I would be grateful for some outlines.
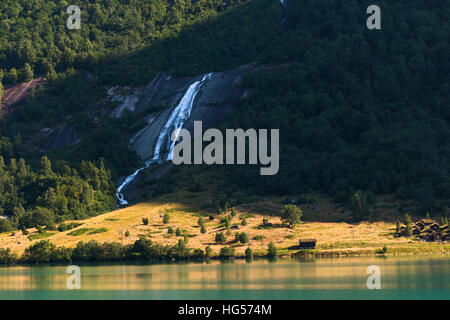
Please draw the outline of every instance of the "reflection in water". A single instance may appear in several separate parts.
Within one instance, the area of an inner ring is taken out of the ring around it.
[[[81,281],[82,291],[113,290],[122,291],[117,295],[127,295],[123,291],[152,290],[345,290],[366,290],[367,270],[368,265],[380,265],[382,274],[382,289],[409,290],[438,289],[448,294],[450,287],[450,277],[449,258],[410,258],[358,258],[320,259],[312,261],[279,260],[275,263],[256,260],[251,263],[241,260],[230,263],[222,263],[214,261],[208,263],[155,265],[97,265],[81,266],[82,281]],[[23,291],[34,290],[41,291],[66,290],[66,266],[18,266],[0,268],[0,293],[4,294],[8,291]]]

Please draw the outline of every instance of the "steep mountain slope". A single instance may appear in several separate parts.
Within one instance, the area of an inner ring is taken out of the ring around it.
[[[219,127],[280,129],[280,172],[274,177],[260,177],[258,169],[251,166],[228,166],[225,176],[229,179],[221,188],[229,199],[241,192],[286,195],[298,200],[305,192],[321,192],[344,204],[359,189],[368,194],[393,194],[407,204],[413,199],[420,213],[447,214],[450,196],[450,46],[450,4],[447,0],[379,2],[382,12],[382,30],[366,29],[368,1],[289,1],[286,9],[276,0],[229,1],[213,0],[191,1],[111,1],[111,9],[103,2],[81,0],[85,24],[81,30],[70,32],[64,29],[66,15],[56,3],[36,0],[2,2],[0,60],[1,77],[8,86],[36,75],[46,75],[48,82],[17,106],[18,111],[0,120],[0,153],[10,167],[12,159],[26,158],[33,167],[38,168],[42,151],[48,154],[57,174],[64,176],[67,166],[80,170],[82,161],[88,160],[107,177],[102,165],[111,171],[111,181],[118,185],[152,156],[162,128],[190,86],[211,72],[212,78],[203,84],[193,104],[192,116],[183,124],[190,128],[194,119],[202,119],[210,126],[219,126],[227,114],[227,120]],[[25,204],[23,209],[33,215],[37,204],[49,206],[50,214],[57,214],[44,198],[59,185],[31,185],[39,201],[24,201],[21,179],[13,180],[6,174],[0,178],[17,184],[17,193],[10,194],[9,213]],[[94,215],[109,206],[115,195],[108,190],[104,199],[106,205],[81,209]],[[158,187],[166,193],[176,188],[169,175]],[[135,181],[135,190],[144,189],[152,183],[147,176]],[[144,191],[129,195],[138,199],[152,194]],[[96,174],[82,176],[95,186]],[[34,29],[27,24],[34,19],[38,22]]]

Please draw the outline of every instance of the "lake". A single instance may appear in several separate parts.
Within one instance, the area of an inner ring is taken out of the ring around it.
[[[201,263],[102,265],[81,265],[81,290],[68,290],[66,283],[70,274],[66,274],[67,266],[16,266],[0,268],[0,299],[237,299],[450,299],[450,257],[390,257],[386,258],[372,257],[366,258],[348,258],[318,259],[311,261],[302,261],[291,259],[280,259],[275,262],[264,260],[258,260],[248,263],[242,260],[227,262],[212,261]],[[368,277],[367,268],[372,265],[379,266],[381,273],[381,290],[368,290],[366,282]]]

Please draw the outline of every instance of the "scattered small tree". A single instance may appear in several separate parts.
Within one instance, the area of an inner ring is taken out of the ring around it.
[[[185,234],[183,238],[184,244],[188,244],[189,240],[189,237],[186,235]]]
[[[355,194],[350,197],[350,208],[352,212],[353,216],[353,219],[356,221],[362,220],[368,216],[369,214],[369,203],[367,199],[367,195],[365,192],[361,191],[357,191]]]
[[[203,226],[202,224],[201,229],[201,233],[204,234],[208,231],[207,230],[204,224]]]
[[[219,257],[222,259],[229,259],[234,257],[235,253],[235,249],[230,247],[224,247],[222,248],[221,248]]]
[[[245,251],[245,255],[247,260],[252,260],[253,258],[253,251],[249,246]]]
[[[277,248],[273,242],[271,241],[268,246],[268,256],[271,258],[275,258],[277,255]]]
[[[231,215],[232,217],[236,216],[236,212],[234,208],[231,208]]]
[[[205,223],[204,219],[202,218],[204,217],[200,217],[198,220],[198,224],[199,226],[203,226]]]
[[[144,225],[148,225],[149,223],[149,219],[145,217],[143,218],[142,219]]]
[[[243,232],[239,234],[239,240],[241,244],[245,244],[248,243],[249,239],[248,238],[248,234],[244,232]]]
[[[208,259],[209,258],[211,257],[213,252],[210,246],[207,246],[205,249],[205,255]]]
[[[130,233],[128,229],[125,233],[125,236],[128,237],[130,236]]]
[[[181,236],[182,234],[181,230],[182,229],[178,228],[176,230],[176,236]]]
[[[224,243],[226,241],[226,237],[224,233],[222,232],[218,232],[215,236],[215,241],[218,243]]]
[[[405,214],[404,219],[405,227],[406,225],[405,232],[405,236],[407,237],[411,237],[412,235],[412,222],[411,218],[409,214]]]
[[[170,215],[167,213],[166,213],[163,218],[163,222],[164,224],[168,224],[170,220]]]
[[[244,217],[242,220],[242,226],[247,226],[247,224],[248,224],[246,219]]]
[[[289,205],[284,205],[281,210],[281,218],[283,222],[283,223],[287,223],[291,228],[295,227],[296,224],[300,223],[302,214],[302,210],[296,206],[288,204]]]
[[[173,227],[169,226],[171,227],[168,227],[168,234],[174,234],[174,230]]]

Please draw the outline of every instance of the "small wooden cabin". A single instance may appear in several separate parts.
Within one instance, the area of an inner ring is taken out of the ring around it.
[[[316,239],[299,239],[299,249],[315,249],[316,245]]]

